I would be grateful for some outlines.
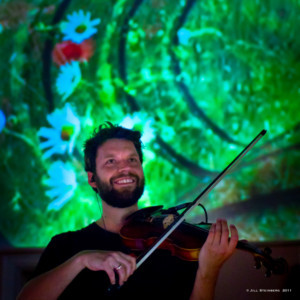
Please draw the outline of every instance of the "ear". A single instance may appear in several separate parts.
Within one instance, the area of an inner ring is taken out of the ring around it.
[[[93,172],[88,171],[87,173],[88,177],[88,181],[89,185],[93,188],[97,188],[96,182],[95,180],[95,176]]]

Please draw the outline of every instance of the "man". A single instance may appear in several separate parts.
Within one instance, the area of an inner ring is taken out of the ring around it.
[[[63,233],[53,238],[42,255],[36,270],[35,276],[23,289],[17,299],[21,300],[28,299],[32,300],[71,299],[154,299],[213,299],[214,291],[219,272],[222,265],[233,253],[238,240],[238,234],[234,225],[230,226],[231,236],[229,240],[229,230],[225,220],[219,220],[211,226],[207,239],[200,252],[198,262],[187,262],[172,256],[165,250],[157,250],[136,270],[136,260],[123,244],[119,233],[124,224],[125,218],[138,210],[137,203],[143,192],[144,186],[144,177],[142,165],[143,160],[141,147],[140,132],[126,129],[109,123],[99,127],[92,138],[85,143],[85,167],[88,177],[88,183],[101,196],[103,212],[101,218],[97,221],[79,231]],[[118,282],[121,287],[114,293],[107,293],[110,286]]]

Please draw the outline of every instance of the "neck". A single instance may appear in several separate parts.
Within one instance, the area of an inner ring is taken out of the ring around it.
[[[138,208],[137,204],[134,205],[126,208],[118,208],[112,207],[108,205],[104,202],[102,202],[102,206],[103,210],[102,217],[96,222],[99,226],[108,231],[116,233],[120,233],[121,228],[124,226],[125,220],[127,217],[139,209]]]

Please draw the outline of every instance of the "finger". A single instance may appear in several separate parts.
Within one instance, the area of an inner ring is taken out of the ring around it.
[[[215,231],[216,224],[214,222],[211,226],[209,231],[208,234],[206,241],[206,244],[212,244],[213,242]]]
[[[126,255],[125,257],[127,264],[127,268],[129,271],[129,275],[132,275],[136,269],[136,257],[130,256],[131,255]]]
[[[109,278],[112,285],[117,284],[119,284],[119,277],[118,269],[122,267],[121,262],[120,264],[116,258],[116,254],[112,253],[110,255],[104,263],[104,267],[103,270],[105,270],[108,275]]]
[[[120,252],[118,257],[117,259],[118,263],[122,265],[122,269],[123,267],[126,271],[126,274],[128,278],[131,274],[132,275],[136,268],[136,260],[135,258]]]
[[[224,247],[228,245],[229,231],[228,227],[227,222],[226,220],[221,220],[221,238],[220,242],[223,247],[224,245]]]
[[[127,273],[125,268],[120,264],[115,270],[115,275],[118,280],[119,285],[123,285],[123,284],[127,279]]]
[[[118,270],[118,274],[120,274],[122,280],[126,281],[130,275],[132,275],[134,271],[136,268],[136,260],[135,258],[121,252],[116,252],[118,253],[114,253],[114,260],[115,258],[114,267],[117,272]],[[122,272],[121,270],[122,268]]]
[[[123,284],[127,279],[128,276],[127,275],[126,267],[120,263],[114,263],[114,267],[113,265],[112,268],[114,275],[115,281],[114,279],[115,284],[123,285]]]
[[[229,244],[229,248],[232,252],[235,249],[238,242],[238,237],[239,239],[237,228],[233,225],[231,223],[230,228],[231,235]]]
[[[116,284],[116,278],[115,274],[114,269],[110,267],[108,267],[104,268],[104,269],[107,274],[112,285]]]
[[[217,219],[215,232],[214,237],[213,243],[219,245],[221,241],[222,225],[222,221],[221,219]]]

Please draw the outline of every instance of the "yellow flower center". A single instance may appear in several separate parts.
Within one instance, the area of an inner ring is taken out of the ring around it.
[[[70,125],[65,125],[62,127],[61,134],[61,139],[65,141],[69,141],[74,133],[74,126]]]
[[[86,31],[87,27],[85,24],[82,24],[78,26],[75,30],[77,33],[82,33]]]

